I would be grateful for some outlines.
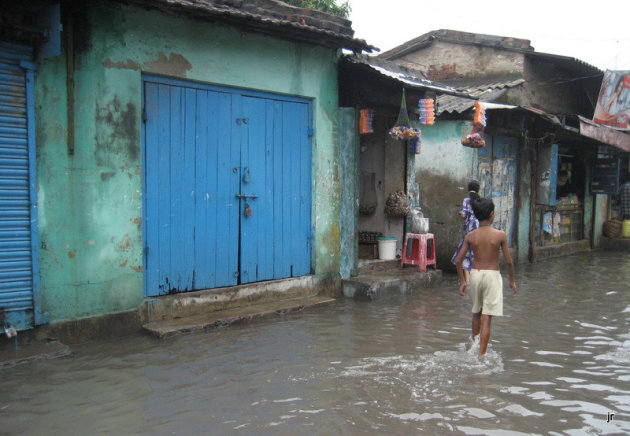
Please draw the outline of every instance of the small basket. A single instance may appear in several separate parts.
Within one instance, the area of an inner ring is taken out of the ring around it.
[[[603,225],[603,235],[609,238],[617,238],[621,235],[622,231],[622,221],[618,220],[607,220]]]
[[[389,216],[389,217],[402,218],[410,215],[411,211],[409,204],[409,200],[406,194],[402,191],[397,191],[389,194],[385,206],[385,214]]]

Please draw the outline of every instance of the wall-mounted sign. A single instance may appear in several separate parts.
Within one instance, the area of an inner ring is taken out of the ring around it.
[[[630,112],[630,71],[613,71],[607,70],[604,75],[593,119],[597,123],[608,126],[621,129],[629,130]]]

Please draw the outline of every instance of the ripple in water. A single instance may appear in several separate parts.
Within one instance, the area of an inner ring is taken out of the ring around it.
[[[359,377],[369,375],[377,375],[382,376],[387,374],[398,375],[407,373],[420,374],[440,380],[454,376],[463,377],[471,375],[487,375],[502,372],[504,368],[501,356],[489,347],[486,354],[480,358],[477,354],[477,350],[473,348],[465,351],[466,344],[461,343],[456,351],[437,351],[431,354],[414,356],[391,356],[363,358],[358,364],[347,367],[339,374],[344,377]]]
[[[448,432],[491,435],[520,434],[630,434],[630,292],[630,253],[595,253],[517,266],[518,295],[505,294],[505,317],[493,320],[490,348],[481,360],[462,343],[469,334],[470,302],[456,294],[456,277],[446,274],[443,285],[365,304],[344,300],[322,310],[312,310],[271,320],[157,342],[143,336],[76,348],[72,357],[3,369],[0,381],[0,434],[348,434],[444,434]]]

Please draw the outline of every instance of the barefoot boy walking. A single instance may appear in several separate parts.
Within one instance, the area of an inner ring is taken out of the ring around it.
[[[466,236],[463,246],[455,261],[460,281],[459,292],[463,297],[469,284],[473,304],[472,311],[472,335],[474,343],[476,335],[480,335],[479,357],[485,354],[489,340],[492,316],[503,316],[503,283],[499,268],[499,253],[502,249],[507,267],[510,281],[509,285],[515,294],[517,289],[514,279],[514,267],[508,246],[506,233],[491,227],[494,217],[494,203],[489,199],[476,199],[472,205],[475,215],[479,221],[479,228],[471,232]],[[469,248],[473,250],[474,258],[470,278],[470,283],[465,282],[462,263]]]

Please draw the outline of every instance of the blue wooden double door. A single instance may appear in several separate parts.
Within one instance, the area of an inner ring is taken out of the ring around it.
[[[144,77],[144,192],[145,292],[148,296],[221,287],[260,281],[308,275],[311,270],[311,103],[304,99],[149,77]]]

